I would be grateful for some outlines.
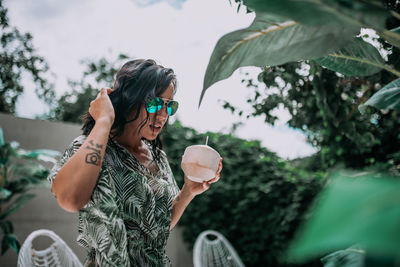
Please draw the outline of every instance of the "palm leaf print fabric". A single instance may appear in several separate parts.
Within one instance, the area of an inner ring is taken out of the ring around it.
[[[87,249],[88,256],[84,266],[116,266],[120,267],[127,266],[172,266],[165,253],[165,249],[170,230],[172,207],[172,202],[179,190],[176,183],[164,152],[160,150],[161,156],[156,162],[159,170],[155,175],[145,167],[123,147],[113,140],[109,139],[100,173],[90,200],[79,212],[78,232],[79,230],[78,243]],[[84,142],[87,137],[82,135],[76,138],[66,150],[61,158],[54,166],[48,178],[51,183],[62,166],[79,148]]]

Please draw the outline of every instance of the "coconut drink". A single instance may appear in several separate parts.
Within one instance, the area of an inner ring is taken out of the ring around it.
[[[196,145],[188,146],[185,150],[181,163],[181,167],[185,174],[190,180],[201,183],[209,180],[215,177],[217,171],[219,167],[220,158],[220,154],[215,150],[211,147],[207,145],[207,140],[205,145]]]

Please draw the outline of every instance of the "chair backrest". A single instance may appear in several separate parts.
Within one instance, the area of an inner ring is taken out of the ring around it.
[[[233,247],[229,242],[223,235],[216,231],[210,230],[206,230],[199,235],[196,240],[193,251],[193,261],[194,267],[215,267],[219,266],[224,267],[244,267],[244,265],[237,253]]]
[[[38,266],[43,267],[82,267],[81,263],[77,257],[67,244],[57,235],[52,231],[44,229],[33,231],[28,237],[27,237],[22,246],[19,253],[18,258],[18,267]],[[46,236],[50,238],[54,241],[50,246],[43,250],[34,250],[32,242],[38,236]]]

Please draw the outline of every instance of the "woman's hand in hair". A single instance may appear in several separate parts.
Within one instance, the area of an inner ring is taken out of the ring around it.
[[[110,99],[108,95],[114,90],[110,88],[102,88],[100,92],[97,96],[96,99],[90,102],[89,112],[90,114],[96,122],[100,121],[109,124],[110,126],[113,124],[115,116],[114,109]]]

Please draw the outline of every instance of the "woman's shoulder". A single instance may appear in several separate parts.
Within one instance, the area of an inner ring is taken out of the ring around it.
[[[86,140],[87,136],[83,135],[81,135],[77,137],[68,145],[63,154],[59,157],[57,161],[54,165],[50,172],[48,177],[48,181],[52,183],[54,181],[55,177],[61,168],[67,161],[79,148],[84,142]]]
[[[87,138],[87,136],[82,134],[82,135],[77,136],[74,140],[73,138],[72,144],[77,144],[82,145],[85,141]]]
[[[70,156],[80,148],[85,141],[87,137],[86,135],[80,135],[75,138],[74,138],[67,148],[65,152],[65,154],[68,154]]]

